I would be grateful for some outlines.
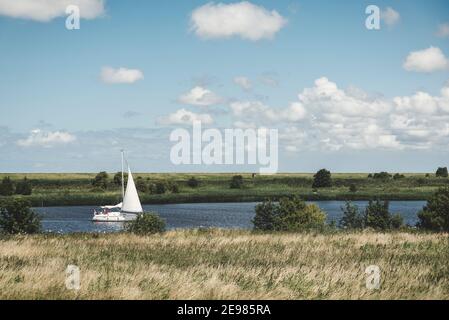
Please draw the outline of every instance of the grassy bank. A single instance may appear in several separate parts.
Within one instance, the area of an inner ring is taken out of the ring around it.
[[[238,299],[449,299],[449,243],[447,234],[376,233],[296,234],[254,234],[248,231],[200,230],[179,230],[160,235],[141,237],[127,234],[46,236],[42,235],[13,237],[0,240],[0,299]],[[77,264],[81,271],[81,289],[76,292],[65,289],[65,270],[68,264]],[[379,290],[366,289],[365,267],[377,264],[381,270],[381,285]]]
[[[136,173],[135,178],[140,177],[149,183],[168,182],[176,184],[179,188],[179,193],[151,194],[150,192],[140,193],[142,203],[147,204],[204,202],[238,202],[261,201],[268,197],[277,198],[287,195],[296,194],[307,200],[368,200],[376,197],[389,200],[425,200],[440,187],[449,186],[449,178],[437,178],[433,175],[417,174],[405,174],[405,178],[384,180],[368,178],[366,174],[333,174],[333,187],[316,190],[312,190],[313,174],[279,174],[272,176],[261,176],[257,175],[253,178],[251,174],[243,174],[244,184],[243,189],[230,189],[229,184],[233,174],[152,174]],[[25,197],[31,201],[33,206],[93,205],[109,204],[120,201],[120,188],[111,182],[104,191],[92,187],[91,182],[95,174],[78,173],[64,174],[0,174],[0,179],[8,175],[16,182],[26,176],[31,182],[33,186],[33,194]],[[189,187],[187,182],[190,177],[195,177],[201,184],[196,188]],[[350,185],[355,185],[357,191],[352,193],[349,189]]]

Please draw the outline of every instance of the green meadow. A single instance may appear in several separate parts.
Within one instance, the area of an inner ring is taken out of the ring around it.
[[[156,194],[149,191],[140,193],[142,203],[149,204],[202,202],[240,202],[259,201],[269,198],[276,199],[280,197],[295,194],[306,200],[366,200],[377,198],[388,200],[425,200],[440,187],[449,186],[449,179],[436,177],[432,174],[405,174],[401,179],[380,179],[368,178],[368,173],[332,173],[332,188],[312,189],[313,173],[283,173],[267,176],[247,174],[238,174],[243,176],[243,186],[239,189],[230,189],[231,178],[236,174],[228,173],[224,174],[184,173],[134,173],[134,179],[143,178],[148,184],[163,183],[175,184],[178,188],[177,192],[168,191],[162,194]],[[96,174],[92,173],[49,173],[15,174],[2,173],[0,179],[8,175],[13,181],[17,182],[26,176],[32,182],[33,192],[31,196],[15,196],[28,198],[34,206],[94,205],[108,204],[120,201],[120,186],[113,183],[113,173],[109,174],[107,188],[103,190],[92,186],[92,181]],[[199,187],[189,187],[188,180],[194,176],[199,182]],[[351,185],[355,186],[356,191],[350,190]]]

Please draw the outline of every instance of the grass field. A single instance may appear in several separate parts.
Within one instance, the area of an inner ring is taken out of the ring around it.
[[[433,175],[419,174],[405,174],[405,178],[396,180],[390,178],[388,181],[368,178],[366,173],[355,173],[347,174],[339,173],[333,174],[333,187],[316,190],[312,190],[313,174],[303,173],[290,174],[286,173],[269,176],[262,176],[258,175],[253,178],[250,174],[242,174],[244,178],[244,187],[240,189],[230,189],[229,184],[233,174],[180,174],[176,173],[168,174],[135,173],[134,178],[141,177],[150,183],[169,181],[179,186],[179,193],[167,193],[163,194],[139,193],[143,204],[170,203],[206,202],[228,202],[261,201],[268,197],[277,198],[282,196],[296,194],[307,200],[367,200],[375,197],[391,200],[425,200],[440,187],[449,186],[449,178],[437,178]],[[27,197],[35,206],[84,205],[96,205],[109,204],[120,201],[120,187],[113,184],[111,173],[108,188],[104,191],[92,188],[91,182],[95,175],[87,173],[15,174],[1,173],[0,177],[9,176],[16,182],[26,176],[33,183],[33,194]],[[192,188],[187,185],[187,180],[193,176],[200,181],[200,187]],[[350,192],[348,187],[352,184],[356,185],[358,192]]]
[[[86,235],[45,235],[8,237],[0,239],[0,299],[449,299],[449,242],[447,234],[397,233],[373,233],[369,232],[324,234],[254,234],[249,231],[215,230],[178,230],[159,235],[144,237],[126,234]],[[79,291],[68,290],[65,286],[65,270],[68,264],[74,264],[80,267],[81,287]],[[380,290],[367,289],[365,269],[370,265],[378,265],[381,271]]]

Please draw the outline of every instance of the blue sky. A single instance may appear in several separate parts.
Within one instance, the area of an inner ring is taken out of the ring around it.
[[[194,21],[193,12],[204,9],[208,1],[144,1],[90,0],[97,10],[90,19],[81,19],[81,30],[66,30],[65,25],[66,16],[56,0],[53,8],[43,7],[39,13],[31,12],[26,0],[21,7],[11,0],[0,0],[0,147],[5,151],[0,162],[0,172],[117,170],[119,148],[128,149],[130,160],[138,171],[248,171],[251,167],[194,166],[174,167],[169,160],[169,133],[174,127],[185,125],[164,120],[181,109],[196,115],[207,114],[213,118],[213,127],[226,128],[245,125],[279,128],[281,138],[280,171],[296,172],[313,171],[326,167],[334,171],[434,171],[437,166],[447,165],[449,100],[441,90],[449,86],[449,35],[443,31],[449,22],[449,2],[443,1],[253,1],[242,7],[236,0],[208,5],[218,10],[231,7],[248,13],[259,10],[265,14],[267,21],[248,20],[247,30],[236,28],[233,15],[223,18],[232,35],[215,34],[207,37],[198,33],[198,28],[210,28],[213,21]],[[101,76],[105,67],[138,71],[144,76],[131,83],[110,83]],[[390,7],[397,15],[387,21],[382,12],[381,30],[367,30],[365,8],[374,3],[384,12]],[[201,104],[180,97],[199,87],[217,100]],[[275,25],[256,39],[247,39],[246,34],[271,23]],[[268,109],[287,116],[274,119],[263,115]],[[236,84],[236,77],[245,78],[251,86],[245,89]],[[306,116],[290,115],[299,109],[306,111]],[[236,115],[238,105],[246,108],[244,114]],[[288,109],[291,103],[298,103],[298,109]],[[87,6],[81,14],[93,9]],[[330,89],[320,97],[323,88]]]

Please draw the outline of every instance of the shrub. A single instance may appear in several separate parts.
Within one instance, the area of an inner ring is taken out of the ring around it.
[[[237,176],[233,176],[230,183],[230,188],[233,189],[241,189],[243,186],[243,177],[240,175],[235,175]]]
[[[391,176],[388,172],[381,172],[379,173],[374,173],[373,177],[374,179],[383,180],[388,180],[392,177]]]
[[[170,192],[175,193],[179,193],[179,187],[176,183],[172,182],[169,183],[169,188]]]
[[[199,182],[195,177],[191,177],[187,182],[187,185],[192,188],[195,188],[199,186]]]
[[[389,211],[389,202],[376,200],[377,201],[370,201],[365,211],[365,227],[369,227],[378,230],[387,230],[391,229],[398,228],[402,225],[402,217],[399,215],[391,215]]]
[[[436,231],[444,231],[449,232],[449,188],[442,188],[437,191],[428,201],[426,205],[418,214],[419,223],[416,226],[422,229],[426,229]]]
[[[92,182],[92,186],[104,189],[108,188],[107,187],[108,179],[108,175],[105,171],[98,173]]]
[[[298,231],[323,228],[325,225],[326,215],[317,205],[313,204],[308,205],[303,201],[297,197],[291,198],[281,198],[278,204],[273,203],[270,199],[255,207],[256,215],[253,221],[254,227],[255,230],[274,231]]]
[[[16,188],[15,193],[21,195],[31,195],[32,193],[32,187],[30,181],[25,177],[22,181],[18,182]]]
[[[343,216],[339,222],[339,227],[343,229],[362,229],[364,226],[364,221],[363,216],[360,212],[358,206],[354,205],[351,201],[347,201],[344,207],[340,207],[343,212]]]
[[[393,179],[396,180],[403,179],[406,177],[402,174],[397,173],[393,175]]]
[[[332,185],[331,175],[330,171],[329,171],[325,169],[321,169],[314,175],[314,179],[313,183],[312,188],[322,188],[331,187]]]
[[[157,194],[164,194],[167,190],[166,184],[163,182],[157,182],[154,186],[154,193]]]
[[[448,171],[447,167],[439,167],[436,172],[436,177],[440,177],[447,178],[448,176]]]
[[[135,220],[131,221],[125,223],[125,231],[139,235],[148,235],[157,233],[161,233],[165,231],[165,224],[164,220],[157,215],[153,213],[142,213],[144,214],[139,214]]]
[[[1,183],[0,184],[0,195],[5,196],[10,196],[14,194],[14,185],[10,177],[4,177]]]
[[[40,232],[41,229],[40,218],[35,212],[30,209],[30,204],[27,200],[21,199],[14,199],[3,202],[0,207],[0,227],[2,231],[8,234],[31,234]]]
[[[354,184],[350,184],[349,189],[349,191],[354,193],[358,191],[357,188],[358,187]]]

